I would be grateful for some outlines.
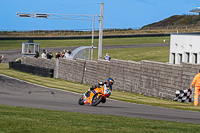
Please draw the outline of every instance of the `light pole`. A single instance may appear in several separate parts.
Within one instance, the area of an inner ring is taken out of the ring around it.
[[[98,52],[98,59],[101,59],[102,55],[102,46],[103,32],[103,19],[104,7],[104,3],[101,3],[100,15],[99,18],[100,22],[99,29],[99,39]]]
[[[38,18],[55,19],[63,19],[80,20],[91,20],[93,21],[92,26],[92,44],[91,61],[93,58],[93,53],[94,37],[94,21],[100,21],[99,30],[99,37],[98,54],[98,59],[101,59],[102,53],[102,47],[103,31],[103,17],[104,3],[101,3],[100,15],[85,15],[69,14],[63,14],[47,13],[34,13],[20,12],[16,12],[16,16],[19,17],[23,17]],[[98,17],[98,19],[94,18],[97,17]]]
[[[91,56],[91,60],[93,60],[93,52],[94,40],[94,15],[93,17],[92,30],[92,45]]]

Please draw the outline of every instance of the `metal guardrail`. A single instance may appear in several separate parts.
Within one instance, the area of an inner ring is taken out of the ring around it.
[[[69,36],[53,37],[0,37],[0,40],[56,40],[71,39],[90,39],[93,37],[90,35],[86,35],[88,36]],[[103,38],[120,38],[135,37],[151,37],[166,36],[170,36],[170,33],[160,33],[158,34],[132,34],[116,35],[104,35]],[[98,36],[94,36],[95,39],[98,39]]]

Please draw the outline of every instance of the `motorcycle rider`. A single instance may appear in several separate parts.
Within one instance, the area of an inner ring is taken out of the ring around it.
[[[98,87],[99,88],[104,87],[102,86],[107,85],[105,86],[111,90],[112,90],[112,85],[114,84],[114,80],[112,78],[108,78],[108,80],[104,82],[99,82],[95,85],[90,87],[90,89],[87,89],[89,90],[85,92],[85,95],[86,97],[90,96],[90,92]],[[104,101],[101,102],[104,103],[106,102],[106,98]]]

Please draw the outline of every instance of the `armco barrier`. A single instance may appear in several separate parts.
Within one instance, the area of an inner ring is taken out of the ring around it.
[[[12,68],[16,70],[28,73],[32,73],[32,74],[41,76],[46,77],[51,77],[52,79],[54,72],[54,70],[52,69],[40,67],[28,65],[15,62],[9,62],[9,69],[13,69]]]
[[[92,38],[91,35],[87,35],[83,36],[66,36],[50,37],[0,37],[0,40],[56,40],[71,39],[90,39]],[[170,34],[168,33],[157,33],[153,34],[132,34],[116,35],[104,35],[103,38],[120,38],[135,37],[157,37],[166,36],[170,36]],[[94,36],[95,39],[98,39],[99,36]]]
[[[188,89],[194,76],[198,71],[200,69],[200,65],[196,64],[183,63],[180,65],[171,64],[159,62],[151,61],[144,60],[140,62],[119,60],[113,59],[110,61],[99,60],[97,61],[92,61],[80,59],[73,60],[63,59],[55,60],[57,59],[51,60],[38,58],[38,59],[30,57],[22,57],[22,64],[31,65],[35,64],[38,67],[54,68],[54,76],[56,68],[58,71],[58,78],[63,79],[69,81],[73,81],[85,84],[94,85],[99,81],[104,81],[111,76],[115,81],[113,88],[115,90],[127,92],[131,92],[139,94],[144,94],[145,96],[158,97],[168,99],[175,99],[175,90],[181,90]],[[57,60],[58,63],[57,66],[55,65]],[[52,65],[45,65],[50,64]]]

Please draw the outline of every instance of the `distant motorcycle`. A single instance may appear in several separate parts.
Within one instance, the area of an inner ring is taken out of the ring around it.
[[[93,106],[97,106],[100,102],[104,103],[106,102],[106,98],[110,96],[111,94],[111,89],[107,87],[106,86],[105,84],[103,87],[99,88],[98,87],[93,90],[89,91],[87,94],[83,93],[83,94],[78,101],[79,105],[82,105],[87,104]]]

